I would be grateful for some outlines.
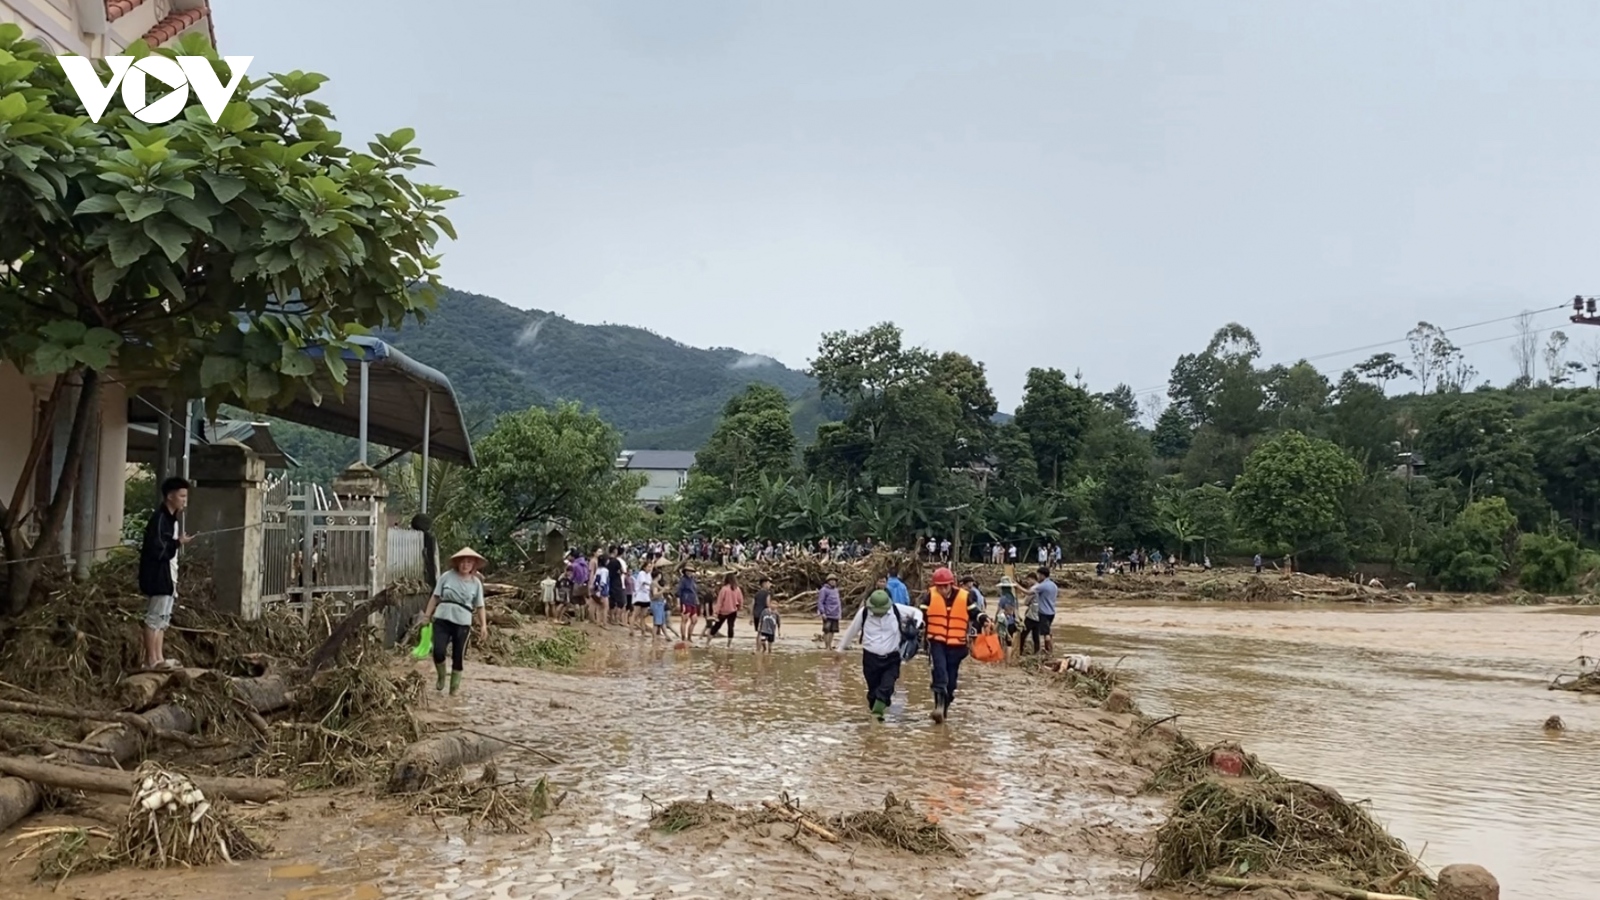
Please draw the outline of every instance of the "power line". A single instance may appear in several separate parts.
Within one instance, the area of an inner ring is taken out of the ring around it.
[[[1409,335],[1387,341],[1332,351],[1307,357],[1300,357],[1292,361],[1284,360],[1271,365],[1291,365],[1298,362],[1312,362],[1408,343]],[[1568,309],[1567,303],[1536,310],[1531,310],[1487,320],[1441,329],[1439,333],[1448,334],[1518,319],[1525,315],[1537,315]],[[1501,341],[1518,337],[1514,334],[1458,345],[1463,348]],[[1135,397],[1168,390],[1168,384],[1133,391]],[[1535,332],[1540,333],[1552,330],[1557,326]]]

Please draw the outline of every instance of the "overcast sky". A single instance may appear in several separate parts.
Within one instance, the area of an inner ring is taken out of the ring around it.
[[[637,324],[694,345],[730,345],[803,367],[822,331],[897,321],[915,344],[963,351],[986,363],[1003,410],[1015,404],[1029,366],[1080,369],[1093,387],[1160,388],[1177,353],[1200,349],[1217,326],[1236,319],[1256,332],[1272,362],[1398,339],[1421,318],[1448,328],[1550,306],[1600,286],[1600,3],[1487,0],[1435,2],[735,2],[731,0],[473,0],[212,0],[222,51],[256,56],[251,75],[297,68],[322,72],[348,140],[412,125],[439,182],[465,192],[452,214],[462,238],[444,249],[448,284],[583,321]],[[1508,322],[1454,334],[1482,373],[1503,382],[1512,370]],[[1356,352],[1317,362],[1333,374],[1368,354]],[[1600,328],[1569,328],[1575,349],[1600,338]],[[1565,313],[1547,312],[1539,325],[1561,327]]]

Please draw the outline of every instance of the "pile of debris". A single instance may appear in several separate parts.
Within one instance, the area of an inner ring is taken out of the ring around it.
[[[1158,829],[1148,867],[1147,887],[1206,885],[1236,888],[1296,887],[1347,897],[1428,897],[1435,886],[1414,856],[1359,805],[1348,802],[1332,790],[1306,782],[1276,777],[1208,778],[1194,783],[1178,798],[1169,819]]]
[[[1549,690],[1560,690],[1581,693],[1600,694],[1600,659],[1583,655],[1575,660],[1577,671],[1572,673],[1563,673],[1556,676],[1548,686]]]
[[[262,802],[283,797],[293,789],[378,783],[420,731],[412,713],[421,696],[422,682],[386,651],[367,621],[390,601],[386,593],[338,618],[320,607],[305,619],[277,610],[252,623],[211,612],[208,574],[200,564],[187,567],[184,605],[175,610],[165,648],[186,666],[175,670],[143,671],[141,624],[146,600],[137,593],[132,560],[120,555],[94,571],[88,581],[66,585],[0,626],[0,831],[22,819],[57,791],[135,794],[131,769],[143,760],[159,764],[160,779],[188,779],[209,804],[191,824],[200,843],[191,854],[166,842],[166,825],[157,820],[142,840],[159,838],[177,863],[200,862],[215,842],[201,825],[207,815],[221,815],[220,801]],[[218,857],[249,851],[221,818]],[[127,843],[121,861],[144,864]],[[171,814],[195,816],[201,800]],[[60,862],[67,858],[56,852],[40,854]]]
[[[704,800],[680,800],[662,806],[645,797],[655,807],[650,819],[652,827],[670,834],[714,826],[731,826],[742,831],[758,826],[794,826],[787,838],[797,841],[805,835],[829,843],[867,843],[920,855],[964,855],[967,849],[965,844],[941,825],[934,816],[919,813],[909,802],[898,800],[892,792],[885,796],[882,810],[865,810],[822,817],[803,810],[798,800],[786,794],[752,807],[739,808],[717,801],[709,791]]]

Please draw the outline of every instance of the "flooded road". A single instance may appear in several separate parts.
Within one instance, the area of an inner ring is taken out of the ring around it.
[[[522,898],[963,898],[1137,898],[1140,860],[1162,803],[1134,794],[1145,775],[1124,753],[1131,717],[1109,715],[1020,670],[965,665],[951,724],[932,725],[925,658],[907,665],[887,723],[868,717],[857,652],[831,656],[796,634],[764,658],[743,638],[734,647],[677,651],[606,631],[582,674],[471,665],[463,698],[432,701],[433,711],[525,745],[497,758],[503,777],[548,778],[563,801],[532,835],[474,836],[460,818],[414,818],[364,793],[304,797],[275,827],[273,859],[188,872],[95,875],[70,879],[71,895],[89,900],[337,900]],[[1600,621],[1582,610],[1511,609],[1421,610],[1065,603],[1058,621],[1058,651],[1087,650],[1106,663],[1125,655],[1120,670],[1146,713],[1180,713],[1183,729],[1200,742],[1234,738],[1283,773],[1327,784],[1353,799],[1370,798],[1377,816],[1432,865],[1474,861],[1496,872],[1508,897],[1587,900],[1600,877],[1590,824],[1600,812],[1600,699],[1545,691],[1544,684],[1584,649],[1579,634]],[[930,814],[969,848],[964,856],[921,857],[864,844],[829,844],[801,837],[790,824],[719,824],[668,835],[648,826],[652,808],[708,794],[745,808],[788,795],[817,817],[879,808],[888,792]],[[1570,730],[1550,737],[1539,726],[1556,713]],[[30,886],[19,897],[53,896]]]
[[[1544,690],[1546,683],[1585,649],[1580,633],[1600,627],[1594,609],[1488,608],[1425,611],[1342,606],[1336,608],[1184,606],[1095,605],[1066,611],[1056,621],[1061,640],[1104,657],[1128,656],[1121,667],[1144,711],[1156,715],[1179,713],[1186,732],[1200,741],[1235,739],[1285,774],[1325,783],[1353,799],[1370,797],[1376,816],[1434,867],[1461,861],[1482,864],[1498,876],[1506,896],[1570,900],[1593,897],[1600,873],[1592,824],[1600,815],[1600,698]],[[1561,715],[1569,730],[1548,736],[1540,725],[1550,715]],[[1600,638],[1590,637],[1587,650],[1594,654]]]

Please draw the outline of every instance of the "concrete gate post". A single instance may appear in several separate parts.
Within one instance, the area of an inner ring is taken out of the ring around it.
[[[198,537],[180,552],[179,598],[183,598],[182,561],[185,557],[209,560],[211,564],[216,610],[253,621],[261,616],[262,569],[265,463],[244,444],[231,440],[194,447],[190,463],[191,488],[187,517],[188,529]]]
[[[388,523],[386,506],[387,486],[379,472],[365,463],[357,462],[350,465],[333,480],[332,490],[347,509],[370,509],[372,516],[372,555],[369,574],[369,596],[374,596],[388,586],[387,552],[388,548]]]

